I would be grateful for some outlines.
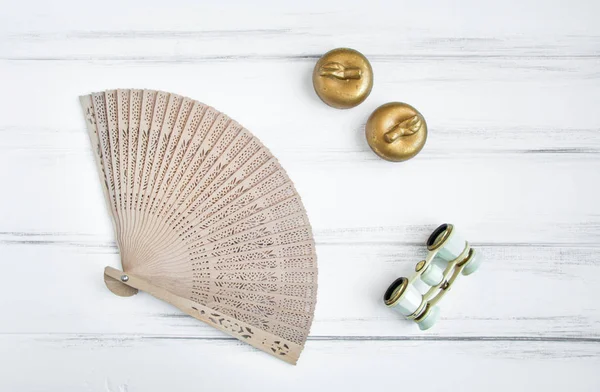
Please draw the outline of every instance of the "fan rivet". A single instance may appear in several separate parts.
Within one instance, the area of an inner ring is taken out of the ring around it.
[[[127,282],[129,279],[130,278],[126,275],[122,275],[120,279],[122,280],[120,281]]]

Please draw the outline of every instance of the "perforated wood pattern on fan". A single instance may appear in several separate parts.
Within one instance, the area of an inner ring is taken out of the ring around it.
[[[140,289],[171,303],[197,318],[290,363],[295,363],[307,338],[313,317],[317,288],[317,269],[315,249],[311,228],[300,198],[288,176],[268,150],[247,130],[225,115],[202,103],[173,94],[148,90],[114,90],[80,97],[106,198],[113,220],[123,268],[129,279],[124,282],[119,280],[119,271],[107,267],[105,279],[110,290],[121,296],[133,295]]]

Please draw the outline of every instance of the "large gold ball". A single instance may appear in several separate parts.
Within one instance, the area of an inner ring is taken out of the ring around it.
[[[373,72],[370,64],[366,57],[359,52],[355,50],[347,48],[338,48],[328,52],[318,60],[313,71],[313,84],[315,91],[322,101],[328,105],[336,108],[345,109],[355,107],[364,101],[371,92],[373,84]]]
[[[367,122],[365,130],[367,141],[372,150],[383,159],[396,162],[405,161],[414,157],[420,152],[425,144],[427,137],[427,125],[422,115],[413,107],[405,103],[395,102],[383,104],[372,113]]]

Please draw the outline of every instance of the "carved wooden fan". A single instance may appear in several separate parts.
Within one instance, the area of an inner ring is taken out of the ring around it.
[[[113,220],[123,271],[108,267],[104,270],[106,286],[119,296],[130,296],[142,290],[177,307],[192,316],[287,362],[295,364],[303,348],[312,322],[317,292],[317,269],[315,249],[311,228],[300,198],[288,176],[270,152],[247,130],[225,115],[202,103],[173,94],[148,90],[114,90],[80,97],[105,194]]]

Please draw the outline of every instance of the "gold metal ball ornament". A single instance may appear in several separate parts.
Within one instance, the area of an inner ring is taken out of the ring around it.
[[[366,57],[359,52],[355,50],[347,48],[338,48],[328,52],[320,58],[315,66],[313,73],[313,84],[315,91],[322,101],[328,105],[336,108],[343,109],[351,108],[356,106],[363,102],[371,92],[373,84],[373,72],[370,64]]]
[[[366,125],[366,134],[367,142],[374,152],[382,158],[393,162],[405,161],[414,157],[422,150],[427,138],[427,125],[422,115],[413,107],[405,103],[395,102],[391,102],[383,105],[376,109],[369,118]]]

